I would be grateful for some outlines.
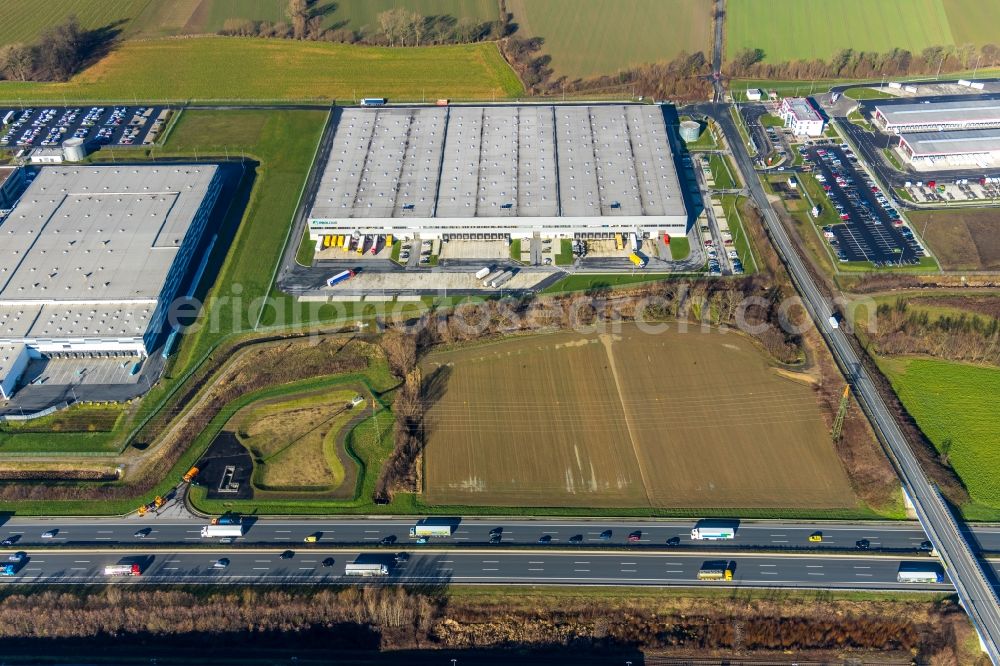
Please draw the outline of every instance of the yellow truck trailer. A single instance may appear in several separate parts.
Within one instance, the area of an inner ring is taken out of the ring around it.
[[[699,570],[697,576],[698,580],[709,581],[733,581],[733,569],[731,565],[726,565],[724,568],[704,567]]]
[[[633,251],[629,256],[630,261],[639,268],[643,268],[646,264],[646,260]]]

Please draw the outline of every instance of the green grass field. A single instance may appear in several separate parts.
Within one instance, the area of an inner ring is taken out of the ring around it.
[[[728,4],[726,53],[729,58],[743,48],[762,48],[767,62],[774,62],[818,58],[827,59],[842,49],[884,52],[896,47],[907,49],[914,53],[933,45],[983,44],[995,40],[995,27],[1000,19],[1000,4],[976,2],[972,0],[843,0],[837,2],[804,2],[800,0],[741,0]]]
[[[552,57],[552,66],[556,74],[574,78],[608,74],[640,64],[670,60],[682,51],[711,53],[711,3],[700,0],[632,0],[626,3],[613,0],[508,0],[507,5],[519,27],[518,34],[523,37],[541,37],[545,39],[543,51]]]
[[[76,15],[85,29],[92,29],[120,24],[118,28],[125,32],[129,22],[145,10],[154,0],[51,0],[40,2],[36,0],[4,0],[0,5],[0,46],[12,43],[30,43],[45,29],[60,23],[71,15]]]
[[[127,42],[107,57],[65,83],[35,83],[5,82],[0,85],[0,101],[145,100],[349,100],[369,95],[412,100],[427,98],[485,99],[515,97],[523,93],[523,87],[494,44],[395,49],[285,40],[257,40],[217,37],[191,39],[167,39]]]
[[[1000,429],[1000,413],[996,408],[996,396],[1000,394],[1000,369],[929,359],[881,359],[880,363],[903,402],[921,429],[942,453],[947,452],[950,462],[966,485],[973,499],[992,508],[1000,508],[1000,479],[996,472],[1000,467],[1000,449],[997,445],[997,433]]]

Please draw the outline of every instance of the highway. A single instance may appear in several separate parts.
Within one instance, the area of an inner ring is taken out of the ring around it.
[[[462,546],[488,545],[492,529],[502,528],[500,546],[538,545],[539,538],[548,537],[548,546],[629,546],[633,548],[660,548],[765,549],[854,550],[858,541],[868,540],[872,550],[915,553],[927,537],[917,523],[868,522],[746,521],[739,522],[734,540],[710,542],[692,540],[689,534],[696,520],[586,519],[559,519],[519,520],[480,518],[455,519],[453,535],[447,542]],[[181,545],[188,546],[207,541],[199,535],[205,520],[170,518],[133,518],[124,519],[78,518],[13,518],[0,526],[0,539],[15,538],[18,549],[42,545],[65,546],[83,545],[109,546],[142,544],[152,546]],[[246,518],[246,535],[236,540],[243,545],[294,546],[303,542],[306,536],[319,533],[318,543],[329,546],[376,545],[387,537],[396,545],[410,542],[408,532],[415,520],[370,518],[343,519],[260,519]],[[982,551],[1000,553],[1000,526],[976,526],[972,531]],[[817,530],[823,534],[822,543],[810,543],[807,538]],[[630,544],[627,536],[637,531],[639,540]],[[43,532],[55,530],[53,538],[42,538]],[[143,538],[134,536],[139,530],[150,530]],[[601,538],[605,530],[610,530],[610,537]]]
[[[0,583],[67,584],[113,582],[131,584],[229,583],[262,584],[369,582],[373,579],[344,576],[346,562],[385,563],[390,574],[376,580],[395,583],[464,584],[646,585],[651,586],[729,585],[738,587],[909,590],[950,591],[950,584],[898,583],[896,577],[902,563],[915,567],[935,566],[932,560],[853,555],[845,556],[742,555],[729,561],[714,554],[641,553],[589,551],[557,552],[470,550],[451,550],[434,547],[398,560],[394,552],[373,553],[360,551],[313,548],[296,550],[287,560],[281,557],[282,550],[145,550],[110,552],[105,550],[31,551],[14,577],[0,577]],[[727,561],[735,562],[734,577],[731,582],[697,581],[697,571],[707,563],[724,568]],[[106,565],[139,563],[142,576],[104,576]],[[229,561],[226,567],[215,566],[223,558]]]
[[[925,475],[908,443],[851,346],[845,330],[831,327],[828,320],[833,310],[794,248],[786,232],[769,203],[726,106],[705,104],[697,107],[717,121],[725,133],[738,168],[742,171],[752,197],[762,214],[773,245],[783,260],[807,310],[826,341],[878,435],[887,447],[905,490],[913,501],[920,522],[940,553],[964,606],[981,636],[985,650],[994,664],[1000,664],[1000,602],[993,587],[996,577],[995,572],[983,568],[965,540],[953,515],[941,496]]]

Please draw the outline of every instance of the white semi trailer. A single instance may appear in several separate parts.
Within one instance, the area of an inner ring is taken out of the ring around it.
[[[240,524],[215,524],[203,526],[201,530],[201,536],[204,538],[227,537],[239,537],[243,536],[243,526]]]

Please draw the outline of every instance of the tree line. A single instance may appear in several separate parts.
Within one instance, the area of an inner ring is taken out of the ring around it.
[[[227,18],[218,34],[230,36],[275,38],[398,47],[469,43],[498,39],[506,35],[511,28],[509,16],[505,12],[498,20],[481,22],[469,17],[456,18],[449,15],[425,15],[402,8],[396,8],[378,13],[375,25],[354,29],[346,27],[346,21],[324,28],[324,15],[308,0],[289,0],[286,10],[287,21],[272,22],[240,18]]]
[[[1000,47],[993,44],[987,44],[978,49],[974,45],[952,46],[929,46],[916,55],[907,49],[895,48],[885,52],[861,51],[849,48],[840,50],[830,60],[816,59],[769,63],[764,62],[766,52],[759,48],[749,48],[739,51],[725,66],[726,74],[732,77],[803,80],[828,78],[865,79],[962,71],[1000,66]]]
[[[924,354],[940,358],[1000,366],[1000,319],[967,314],[945,315],[932,319],[926,310],[911,309],[906,298],[900,297],[892,304],[883,303],[877,307],[876,328],[868,334],[880,354],[891,355]]]
[[[0,73],[5,79],[15,81],[66,81],[90,62],[104,55],[119,33],[118,29],[112,26],[89,30],[83,28],[75,15],[71,15],[64,22],[45,29],[34,43],[13,43],[0,48]]]

